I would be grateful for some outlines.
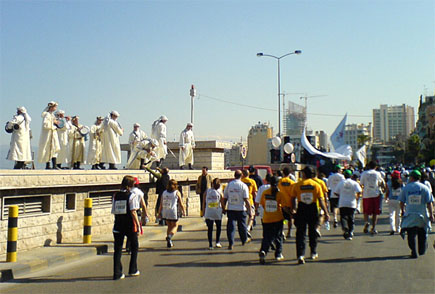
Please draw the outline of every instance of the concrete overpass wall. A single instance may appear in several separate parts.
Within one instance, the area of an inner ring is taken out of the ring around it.
[[[154,222],[154,211],[157,198],[154,179],[148,172],[134,170],[59,170],[0,170],[0,255],[6,252],[8,224],[8,206],[13,205],[19,205],[18,236],[18,251],[27,250],[38,247],[57,243],[82,242],[83,232],[84,198],[93,198],[92,223],[92,236],[110,234],[113,226],[113,217],[111,213],[111,198],[114,192],[118,191],[123,177],[127,175],[138,177],[141,183],[140,187],[144,192],[149,211]],[[189,171],[185,170],[174,171],[170,170],[170,177],[178,181],[183,191],[183,199],[188,209],[189,215],[199,215],[199,198],[194,189],[200,170]],[[210,170],[211,177],[218,177],[225,182],[231,179],[233,175],[231,171],[217,170]]]

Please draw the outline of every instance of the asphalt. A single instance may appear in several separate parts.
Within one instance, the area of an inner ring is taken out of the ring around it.
[[[91,244],[73,243],[66,243],[32,249],[27,251],[17,252],[17,262],[6,262],[6,254],[0,254],[0,282],[5,282],[30,274],[53,267],[67,264],[93,256],[107,253],[113,250],[113,234],[94,236]],[[166,226],[160,226],[156,224],[150,224],[143,227],[144,233],[139,237],[139,241],[153,238],[166,233]],[[179,231],[187,227],[192,228],[203,224],[203,219],[195,216],[191,216],[180,219],[180,224]]]

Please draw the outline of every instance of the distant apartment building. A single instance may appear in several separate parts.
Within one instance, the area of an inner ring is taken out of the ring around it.
[[[264,164],[268,163],[268,158],[270,158],[270,151],[268,147],[268,141],[273,135],[273,129],[269,123],[259,123],[254,126],[252,126],[249,132],[247,143],[248,145],[247,164]]]
[[[366,125],[364,124],[349,124],[345,126],[345,131],[344,136],[345,144],[347,144],[351,146],[353,151],[356,152],[362,145],[358,145],[358,137],[364,135],[370,138],[370,141],[366,142],[370,145],[372,136],[371,132],[372,128],[372,124],[370,123]]]
[[[377,142],[384,142],[384,143],[392,141],[398,135],[404,138],[408,138],[415,127],[414,107],[403,104],[396,106],[380,105],[380,109],[373,109],[373,140]]]
[[[284,129],[283,134],[291,137],[295,136],[300,138],[304,129],[306,121],[306,114],[305,107],[289,101],[288,103],[288,107],[285,113],[284,118]]]
[[[423,99],[420,95],[420,100],[418,112],[418,119],[416,127],[416,134],[418,134],[420,138],[430,138],[434,136],[435,132],[435,96],[427,96]]]
[[[328,135],[323,131],[316,131],[315,134],[318,138],[319,142],[319,149],[324,150],[324,151],[328,150],[329,146],[328,141]]]

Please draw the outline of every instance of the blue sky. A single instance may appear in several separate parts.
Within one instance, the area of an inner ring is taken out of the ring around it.
[[[25,105],[33,119],[34,146],[38,142],[41,125],[41,112],[49,100],[56,100],[69,115],[79,115],[83,124],[92,125],[97,115],[105,115],[113,109],[121,113],[120,122],[128,133],[134,122],[139,122],[148,134],[153,120],[163,114],[168,116],[168,138],[175,141],[190,118],[190,84],[196,85],[199,96],[195,101],[195,132],[197,139],[224,139],[239,140],[246,137],[251,126],[258,122],[269,122],[277,129],[277,64],[275,59],[256,56],[257,51],[279,56],[298,49],[302,50],[302,55],[290,55],[281,61],[281,91],[288,93],[305,93],[309,96],[328,95],[308,100],[308,127],[331,134],[347,111],[349,123],[371,122],[372,109],[382,104],[395,105],[405,103],[417,108],[419,94],[433,94],[435,86],[435,1],[403,1],[397,0],[359,1],[182,1],[7,1],[1,0],[0,40],[1,44],[0,82],[1,118],[4,123],[14,114],[17,106]],[[214,100],[209,97],[262,108],[256,109]],[[287,95],[286,99],[302,104],[301,95]],[[9,144],[10,136],[1,131],[0,144]],[[127,142],[127,133],[121,141]]]

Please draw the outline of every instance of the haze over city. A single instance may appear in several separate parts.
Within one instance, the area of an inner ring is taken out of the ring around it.
[[[17,106],[25,106],[32,118],[33,146],[37,146],[41,125],[41,113],[48,101],[55,100],[68,115],[80,115],[80,123],[91,126],[98,115],[104,116],[116,109],[121,115],[119,120],[127,133],[120,140],[125,143],[134,123],[138,121],[149,135],[152,122],[164,113],[168,118],[168,141],[177,141],[181,130],[190,119],[190,86],[194,83],[198,95],[195,99],[194,132],[197,139],[245,140],[250,128],[258,122],[270,122],[277,133],[277,61],[271,58],[255,56],[258,52],[278,56],[301,49],[303,54],[289,56],[281,60],[281,92],[285,94],[285,100],[304,105],[301,96],[321,96],[308,99],[308,127],[313,130],[324,130],[330,135],[344,115],[348,112],[348,123],[369,123],[372,119],[372,110],[381,104],[398,105],[403,103],[417,108],[420,95],[432,95],[435,87],[435,62],[434,1],[243,1],[1,1],[1,56],[0,81],[1,117],[4,123],[15,113]],[[0,145],[9,145],[10,136],[1,131]],[[6,158],[3,150],[0,157]]]

